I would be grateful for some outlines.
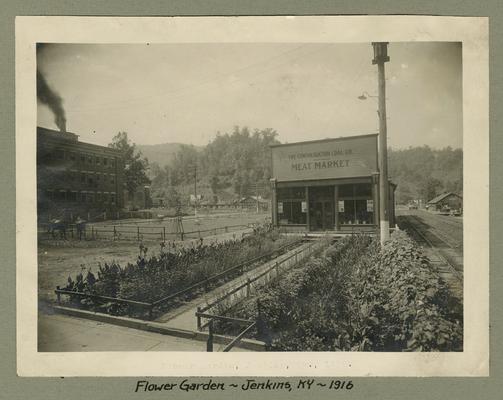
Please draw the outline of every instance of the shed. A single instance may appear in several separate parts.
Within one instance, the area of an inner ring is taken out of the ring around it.
[[[448,192],[437,196],[428,202],[427,204],[429,207],[439,211],[448,209],[449,210],[461,210],[463,207],[463,199],[461,195],[452,192]]]

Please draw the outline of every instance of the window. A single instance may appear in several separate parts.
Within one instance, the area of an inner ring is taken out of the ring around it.
[[[96,195],[96,202],[101,202],[102,200],[102,194],[101,192],[97,192]]]
[[[64,190],[60,190],[55,192],[56,198],[56,200],[62,201],[66,200],[66,191]]]
[[[100,157],[96,156],[95,158],[95,162],[98,167],[100,164]]]
[[[82,164],[85,163],[85,156],[86,155],[82,154],[80,156],[80,161]]]
[[[112,198],[110,200],[112,205],[115,205],[115,193],[111,193],[110,197]]]
[[[81,182],[85,182],[86,180],[86,174],[85,172],[81,172]]]
[[[76,159],[76,154],[74,152],[70,152],[69,155],[69,157],[71,161],[75,161]]]
[[[305,199],[305,187],[294,187],[292,188],[280,188],[277,192],[277,201],[278,219],[281,224],[307,224],[307,205]]]
[[[106,166],[108,165],[108,159],[104,157],[103,160],[103,165]]]
[[[112,168],[115,168],[116,164],[116,163],[115,159],[111,159],[111,164]]]
[[[60,149],[56,151],[56,158],[60,160],[64,160],[65,158],[65,151]]]
[[[340,224],[345,225],[359,225],[374,224],[374,207],[372,195],[372,188],[370,183],[368,184],[343,185],[339,186],[339,201],[338,203],[339,219]]]
[[[279,220],[281,224],[306,224],[307,220],[306,211],[302,211],[302,201],[284,201],[282,202],[278,202],[278,212]]]
[[[77,192],[75,191],[70,191],[67,193],[67,197],[68,201],[75,202],[77,201]]]
[[[112,174],[110,176],[110,182],[113,184],[115,184],[115,176],[116,175]]]
[[[90,154],[87,158],[87,160],[89,164],[93,164],[93,158]]]

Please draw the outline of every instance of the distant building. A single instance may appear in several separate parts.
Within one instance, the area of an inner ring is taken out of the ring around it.
[[[130,210],[148,209],[153,207],[154,203],[150,191],[150,185],[140,185],[132,195],[126,190],[124,195],[125,197],[125,207]]]
[[[63,132],[37,127],[37,202],[39,218],[46,216],[69,219],[81,214],[84,219],[88,212],[93,215],[107,211],[116,211],[124,208],[124,161],[119,151],[106,147],[78,141],[78,135],[68,132]]]
[[[240,199],[235,202],[236,205],[242,208],[252,209],[256,209],[258,205],[259,210],[265,211],[269,209],[269,207],[270,201],[264,199],[260,196],[247,196]]]
[[[379,181],[377,147],[377,134],[365,135],[276,145],[272,145],[272,220],[274,225],[290,231],[351,231],[355,229],[376,230],[379,225]],[[395,225],[394,193],[397,185],[389,182],[389,217],[390,227]]]
[[[434,209],[439,211],[447,208],[450,210],[461,210],[463,207],[463,199],[461,195],[452,192],[448,192],[440,195],[434,198],[427,203],[429,209]]]

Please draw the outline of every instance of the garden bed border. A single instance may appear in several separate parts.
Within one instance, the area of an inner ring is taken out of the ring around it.
[[[203,342],[207,342],[209,335],[207,332],[202,332],[180,329],[166,326],[166,324],[132,318],[128,317],[112,316],[108,314],[101,313],[54,305],[53,309],[56,313],[110,324],[151,332]],[[255,351],[265,351],[265,343],[254,339],[242,338],[235,346],[248,350]],[[213,341],[218,344],[227,345],[231,343],[236,338],[224,335],[213,334]]]

